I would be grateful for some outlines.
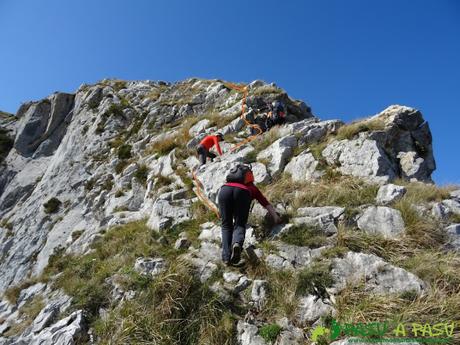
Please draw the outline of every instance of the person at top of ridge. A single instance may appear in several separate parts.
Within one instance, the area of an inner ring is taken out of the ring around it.
[[[212,160],[217,156],[213,153],[209,151],[214,145],[219,155],[222,155],[222,151],[220,147],[219,142],[223,141],[224,139],[222,134],[218,132],[216,135],[208,135],[202,139],[200,143],[197,148],[197,152],[200,163],[200,166],[205,165],[208,157]]]

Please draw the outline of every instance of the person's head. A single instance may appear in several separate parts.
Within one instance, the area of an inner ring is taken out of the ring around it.
[[[221,134],[223,133],[218,132],[214,135],[218,138],[219,141],[223,141],[224,139],[223,135]]]

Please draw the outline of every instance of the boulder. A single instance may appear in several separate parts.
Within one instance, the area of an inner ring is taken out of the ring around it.
[[[393,293],[413,292],[419,295],[426,289],[426,285],[423,281],[413,274],[401,268],[393,266],[375,255],[361,253],[349,252],[342,258],[337,258],[333,260],[331,274],[334,280],[334,285],[330,291],[336,295],[348,285],[356,285],[364,282],[365,289],[374,293],[386,294]]]
[[[396,201],[403,197],[406,192],[406,188],[405,187],[392,184],[387,184],[385,185],[380,187],[377,194],[376,201],[378,204],[385,205],[391,204],[391,203]]]
[[[308,295],[300,298],[298,304],[296,311],[296,319],[303,328],[308,324],[311,324],[315,322],[320,318],[331,314],[335,312],[335,309],[329,303],[325,303],[320,297],[312,295]]]
[[[183,257],[188,261],[196,268],[201,282],[207,281],[218,268],[217,264],[221,262],[221,251],[220,246],[216,243],[211,242],[203,241],[198,249],[191,247],[188,253]]]
[[[237,340],[239,345],[268,345],[262,337],[258,334],[258,330],[257,326],[250,324],[240,320],[237,324]]]
[[[447,212],[449,213],[453,213],[459,215],[460,215],[460,201],[456,199],[447,199],[449,200],[444,200],[442,201],[442,205],[445,206]]]
[[[265,304],[267,296],[269,286],[267,281],[265,280],[254,280],[253,283],[251,293],[251,300],[252,302],[258,310],[261,310]]]
[[[346,210],[341,207],[327,206],[325,207],[310,207],[298,208],[297,213],[298,217],[293,218],[292,221],[295,225],[305,225],[316,228],[320,229],[327,234],[332,234],[337,233],[337,228],[336,226],[340,218]]]
[[[359,217],[357,223],[359,228],[364,231],[373,234],[379,234],[387,238],[394,238],[403,232],[405,227],[400,211],[388,207],[380,206],[370,206],[364,210],[363,214]]]
[[[457,251],[460,251],[460,224],[453,224],[445,228],[445,230],[448,236],[448,245],[447,243],[448,248],[451,248]]]
[[[257,156],[257,160],[269,160],[268,169],[272,177],[281,173],[291,157],[297,144],[297,139],[294,135],[289,136],[283,137],[277,140],[266,149],[260,152]]]
[[[167,228],[174,225],[190,219],[190,211],[187,203],[175,203],[167,201],[168,200],[159,199],[154,202],[147,224],[152,230],[159,231],[165,230]]]
[[[321,172],[317,171],[318,163],[312,154],[307,151],[305,151],[293,158],[291,160],[285,167],[285,171],[291,175],[293,181],[300,182],[318,179],[322,175]]]
[[[137,257],[134,267],[135,271],[136,271],[144,275],[148,275],[155,276],[159,274],[165,270],[166,268],[166,261],[162,258],[152,258],[146,257],[148,258],[139,257],[138,259]]]
[[[149,172],[149,176],[148,181],[154,176],[160,175],[165,177],[169,177],[175,173],[175,163],[176,161],[175,150],[172,150],[171,152],[152,161],[148,164]]]

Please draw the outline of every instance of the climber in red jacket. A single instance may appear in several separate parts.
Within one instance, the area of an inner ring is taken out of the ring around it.
[[[218,153],[222,156],[222,151],[218,143],[224,140],[222,133],[216,133],[216,135],[209,135],[203,138],[197,148],[197,151],[200,163],[200,166],[206,164],[207,157],[211,158],[211,162],[217,156],[209,151],[214,145]]]
[[[222,260],[227,265],[239,263],[245,237],[246,227],[252,200],[255,199],[267,210],[276,223],[280,223],[281,219],[275,209],[253,183],[254,179],[251,167],[247,165],[239,164],[231,169],[226,178],[227,183],[222,186],[218,195],[218,202],[221,219],[222,233]]]

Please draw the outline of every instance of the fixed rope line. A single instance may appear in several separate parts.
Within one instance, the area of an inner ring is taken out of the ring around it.
[[[245,110],[246,106],[246,102],[248,94],[248,90],[247,86],[230,83],[226,83],[225,86],[238,92],[242,92],[243,94],[241,112],[241,118],[244,122],[247,127],[254,128],[257,132],[251,135],[242,141],[233,146],[230,150],[232,152],[256,139],[259,135],[263,133],[262,129],[259,125],[251,123],[247,120]],[[207,208],[211,210],[215,213],[218,218],[220,218],[220,214],[218,209],[215,204],[208,199],[202,192],[202,184],[197,177],[194,168],[192,171],[193,180],[195,181],[196,189],[196,194],[199,199],[204,203]]]

